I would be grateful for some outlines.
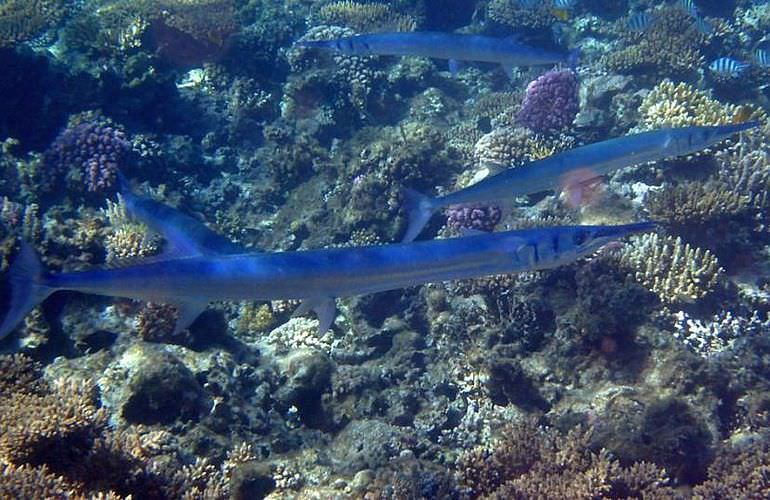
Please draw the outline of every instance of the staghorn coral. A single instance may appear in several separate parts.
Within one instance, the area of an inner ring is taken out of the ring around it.
[[[737,143],[717,152],[715,156],[719,165],[717,179],[735,193],[745,197],[749,206],[761,210],[770,209],[770,144],[767,139],[770,134],[770,127],[765,123],[758,132],[750,134],[742,134],[740,139]]]
[[[32,467],[28,465],[16,466],[12,464],[0,464],[0,498],[30,499],[35,498],[78,498],[78,489],[61,476],[55,475],[46,467]]]
[[[313,17],[317,23],[322,24],[341,26],[350,28],[360,33],[364,33],[380,31],[385,32],[399,32],[414,31],[418,25],[413,17],[395,12],[389,5],[376,3],[365,4],[346,0],[335,2],[322,6]]]
[[[106,423],[106,412],[97,408],[94,387],[89,381],[70,381],[60,380],[54,383],[50,394],[32,394],[21,392],[14,392],[3,397],[0,406],[0,425],[4,430],[0,439],[0,457],[8,463],[38,465],[45,463],[59,471],[73,464],[82,453],[93,445],[94,440],[102,431]]]
[[[0,0],[0,48],[12,46],[17,43],[29,40],[39,35],[46,29],[62,19],[65,13],[64,2],[56,0]]]
[[[652,233],[633,237],[630,243],[620,250],[620,263],[630,270],[635,278],[647,288],[658,295],[661,301],[666,303],[693,302],[708,294],[718,284],[723,272],[715,256],[707,250],[692,247],[680,239],[669,236],[662,237]]]
[[[623,73],[655,74],[662,77],[681,77],[691,75],[703,66],[704,60],[699,48],[707,41],[694,25],[692,17],[679,8],[667,7],[656,13],[656,21],[645,31],[638,33],[625,30],[628,46],[620,50],[612,52],[603,58],[602,64],[612,71]]]
[[[715,459],[708,468],[708,479],[693,489],[693,498],[700,500],[716,498],[767,498],[770,492],[770,444],[766,435],[744,444],[728,445],[723,445]]]
[[[579,428],[572,429],[565,435],[555,430],[538,426],[534,418],[510,424],[503,430],[501,438],[491,446],[476,448],[465,453],[458,462],[457,469],[458,482],[472,498],[572,498],[673,497],[673,491],[668,485],[670,480],[664,470],[652,464],[641,462],[624,468],[604,450],[596,452],[590,450],[592,431]]]
[[[690,224],[703,225],[717,220],[735,216],[745,211],[749,207],[750,199],[737,191],[717,182],[702,183],[696,182],[687,182],[678,185],[651,192],[645,201],[645,207],[652,220],[663,222],[670,225],[683,226]]]
[[[30,358],[23,354],[17,354],[13,355],[0,356],[0,397],[5,397],[12,393],[33,394],[42,394],[47,386],[39,380],[42,374],[42,368],[40,364],[35,362]]]

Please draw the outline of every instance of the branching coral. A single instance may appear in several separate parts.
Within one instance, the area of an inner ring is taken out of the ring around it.
[[[765,115],[761,111],[747,110],[743,107],[730,104],[723,104],[709,96],[706,92],[699,90],[684,82],[675,83],[670,80],[664,80],[655,86],[644,98],[639,108],[641,119],[639,125],[633,130],[642,131],[668,127],[678,127],[696,125],[720,125],[735,122],[739,117],[743,120],[749,119],[762,119]]]
[[[64,16],[64,2],[53,0],[0,0],[0,47],[12,46],[17,43],[31,39],[38,35],[48,27],[54,24]]]
[[[458,465],[459,482],[473,498],[599,498],[665,496],[673,496],[673,490],[668,486],[669,480],[665,471],[651,464],[641,462],[629,467],[623,467],[604,450],[593,452],[590,448],[591,432],[577,428],[564,435],[555,430],[539,427],[533,419],[509,425],[504,431],[500,440],[490,447],[474,449],[464,455]]]
[[[700,499],[723,498],[767,498],[770,493],[770,447],[766,435],[759,439],[743,445],[724,446],[708,469],[709,479],[693,489],[693,498]]]
[[[107,207],[104,212],[110,224],[110,230],[104,241],[107,252],[106,262],[111,263],[153,255],[160,250],[160,241],[158,236],[154,234],[143,224],[134,221],[128,216],[123,199],[119,194],[117,202],[107,201]]]
[[[542,137],[522,127],[504,127],[496,129],[480,138],[474,148],[474,158],[480,165],[491,164],[506,167],[519,166],[528,162],[546,157],[570,147],[573,142],[568,136]]]
[[[680,9],[673,7],[663,9],[656,14],[656,21],[646,30],[640,33],[626,31],[630,45],[605,57],[603,62],[610,70],[626,73],[654,73],[660,76],[672,77],[692,74],[703,65],[704,60],[699,49],[705,41],[705,36],[700,33],[694,24],[692,17]]]
[[[551,7],[550,2],[538,2],[538,4],[531,6],[523,6],[519,0],[493,0],[488,4],[487,11],[489,19],[495,22],[512,28],[515,30],[548,30],[557,19]]]
[[[400,31],[414,31],[417,25],[416,21],[413,17],[395,12],[388,4],[373,3],[365,4],[346,0],[335,2],[322,6],[314,16],[315,20],[322,24],[348,27],[360,33],[381,31],[385,32]]]
[[[702,225],[716,220],[738,215],[749,207],[750,199],[739,192],[717,182],[702,183],[696,182],[688,182],[679,185],[667,187],[661,190],[651,192],[647,198],[645,205],[651,219],[673,225],[681,226],[689,224]]]
[[[683,242],[681,238],[661,237],[654,233],[633,237],[631,243],[623,247],[620,251],[621,264],[630,269],[636,279],[651,291],[657,294],[661,301],[666,303],[691,302],[698,300],[714,289],[718,284],[723,272],[715,256],[710,251],[699,248],[694,248]]]

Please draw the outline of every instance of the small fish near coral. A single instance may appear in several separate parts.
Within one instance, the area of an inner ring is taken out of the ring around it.
[[[709,70],[713,73],[722,77],[737,78],[741,77],[750,66],[750,64],[742,62],[730,57],[723,57],[715,60],[709,65]]]
[[[607,243],[629,235],[654,229],[655,224],[650,222],[613,226],[567,226],[495,233],[417,243],[272,253],[250,252],[233,244],[193,219],[167,206],[124,190],[123,194],[128,212],[163,234],[169,247],[165,254],[140,264],[113,269],[54,274],[45,274],[32,247],[23,242],[9,273],[10,303],[0,329],[0,338],[6,337],[34,307],[54,292],[65,290],[175,304],[180,312],[175,332],[183,331],[213,300],[251,300],[302,299],[298,315],[313,310],[318,315],[320,334],[328,330],[335,318],[335,297],[373,293],[432,282],[480,277],[490,275],[553,268],[589,255]]]

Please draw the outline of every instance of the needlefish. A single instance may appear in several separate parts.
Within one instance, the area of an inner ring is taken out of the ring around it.
[[[743,123],[715,126],[696,126],[664,129],[630,135],[579,147],[490,176],[468,187],[440,197],[432,198],[410,189],[404,189],[405,207],[408,218],[408,227],[402,241],[407,242],[416,238],[432,216],[438,209],[457,204],[495,202],[511,198],[560,188],[568,192],[578,190],[602,176],[621,168],[671,157],[687,155],[722,141],[733,134],[757,127],[760,123],[753,121]]]
[[[513,68],[517,66],[547,65],[563,63],[574,66],[579,56],[579,51],[567,53],[548,50],[529,46],[519,41],[517,37],[499,38],[477,35],[434,32],[395,32],[363,34],[329,40],[301,40],[296,43],[301,47],[334,50],[347,55],[360,56],[371,55],[415,56],[449,60],[450,71],[454,74],[457,70],[459,61],[487,62],[501,64],[507,75],[512,76]]]
[[[336,315],[335,298],[383,291],[441,281],[551,268],[572,262],[595,251],[607,243],[634,233],[652,230],[656,224],[647,222],[613,226],[568,226],[503,232],[404,244],[280,252],[251,252],[215,233],[196,220],[170,207],[125,191],[123,195],[129,215],[144,222],[166,239],[166,249],[163,254],[126,267],[50,274],[44,272],[38,257],[30,245],[23,241],[7,276],[10,299],[6,314],[0,326],[0,338],[7,336],[34,307],[53,293],[64,290],[174,304],[180,314],[175,327],[176,333],[188,327],[210,301],[302,299],[295,315],[313,310],[319,318],[319,333],[327,332]]]

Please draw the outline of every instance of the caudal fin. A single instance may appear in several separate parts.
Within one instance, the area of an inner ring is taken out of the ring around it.
[[[6,314],[0,326],[0,340],[10,334],[13,330],[33,308],[51,294],[54,290],[42,283],[42,267],[39,259],[32,247],[28,243],[21,241],[20,250],[7,275],[7,285],[9,298]]]
[[[404,208],[407,213],[408,219],[408,228],[401,242],[410,242],[416,238],[430,219],[436,207],[433,199],[418,192],[410,189],[404,189],[403,193],[404,199]]]

